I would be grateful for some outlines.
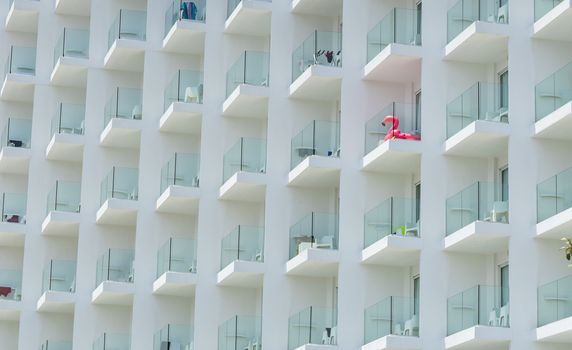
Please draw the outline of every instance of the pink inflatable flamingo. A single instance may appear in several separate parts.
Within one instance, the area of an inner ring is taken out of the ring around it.
[[[398,129],[399,125],[399,119],[395,116],[388,115],[384,119],[381,126],[387,126],[385,125],[391,123],[391,125],[386,136],[385,135],[384,141],[386,141],[394,138],[397,139],[420,140],[420,136],[415,134],[407,133],[403,133]]]

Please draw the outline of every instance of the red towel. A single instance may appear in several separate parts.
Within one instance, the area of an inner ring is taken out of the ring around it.
[[[12,288],[10,287],[6,287],[0,286],[0,297],[6,297],[12,292]]]

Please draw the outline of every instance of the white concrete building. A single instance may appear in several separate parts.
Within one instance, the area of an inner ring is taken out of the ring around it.
[[[7,0],[1,5],[0,58],[5,65],[0,86],[0,210],[0,350],[262,350],[425,350],[460,349],[563,350],[572,348],[572,272],[560,251],[561,239],[572,234],[572,0],[337,0]]]

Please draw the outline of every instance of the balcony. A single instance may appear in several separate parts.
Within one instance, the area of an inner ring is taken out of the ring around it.
[[[535,106],[536,122],[534,126],[534,134],[536,137],[560,140],[572,140],[572,62],[571,62],[535,86]]]
[[[185,349],[193,350],[193,329],[191,325],[178,325],[168,324],[157,332],[154,334],[154,345],[153,350],[176,349],[187,350]]]
[[[230,286],[252,288],[261,288],[262,286],[265,268],[264,261],[264,228],[239,225],[229,234],[223,238],[221,246],[221,258],[220,271],[217,276],[217,284],[223,286]]]
[[[111,171],[106,176],[101,183],[100,192],[100,207],[96,215],[96,222],[99,224],[104,224],[124,226],[136,226],[138,206],[138,169],[129,168],[113,167]]]
[[[105,126],[100,136],[100,145],[108,147],[112,147],[134,149],[139,149],[140,145],[142,110],[142,90],[129,88],[117,88],[105,106],[104,125]]]
[[[36,48],[26,47],[19,47],[11,46],[9,55],[6,61],[5,68],[5,76],[0,93],[0,99],[7,101],[23,102],[32,103],[34,99],[34,95],[36,79]],[[28,0],[34,3],[35,0]]]
[[[231,67],[227,73],[226,78],[226,99],[223,105],[223,116],[232,117],[266,119],[268,114],[269,82],[269,54],[265,52],[245,51]]]
[[[420,169],[420,162],[422,147],[422,142],[412,142],[421,140],[421,119],[420,106],[393,102],[365,124],[365,150],[363,160],[363,170],[386,173],[418,173]]]
[[[72,341],[58,341],[46,340],[46,341],[42,343],[39,349],[40,350],[72,350],[73,346]]]
[[[289,260],[286,264],[286,273],[290,275],[310,276],[319,277],[332,277],[337,276],[338,265],[339,261],[338,242],[338,237],[339,231],[337,214],[312,212],[301,219],[290,228]]]
[[[46,158],[52,160],[70,162],[82,162],[83,158],[83,153],[85,142],[85,105],[78,105],[74,104],[60,103],[52,120],[51,125],[50,135],[52,135],[51,139],[46,149]]]
[[[379,205],[367,212],[364,218],[364,248],[362,251],[362,262],[368,264],[374,264],[394,266],[412,266],[418,264],[421,249],[420,230],[420,224],[416,212],[417,204],[415,199],[391,197]]]
[[[81,186],[80,182],[62,181],[56,181],[56,183],[48,195],[47,204],[46,217],[43,222],[41,232],[46,235],[70,237],[77,237],[79,232],[80,214]]]
[[[572,192],[570,188],[572,181],[572,168],[569,168],[545,180],[537,185],[537,214],[536,235],[538,238],[557,239],[561,239],[564,232],[569,231],[572,227]]]
[[[197,135],[201,134],[202,115],[203,109],[202,105],[203,101],[203,73],[199,71],[185,70],[179,70],[166,88],[164,94],[164,107],[165,111],[160,119],[159,126],[160,131],[165,132]]]
[[[244,138],[239,138],[241,139],[227,151],[223,158],[223,183],[219,190],[219,199],[249,202],[264,202],[266,190],[266,140],[262,139]]]
[[[420,14],[416,9],[394,8],[373,28],[367,34],[367,63],[364,69],[364,79],[369,80],[402,82],[415,81],[420,77],[422,52],[421,43],[421,18],[417,18]]]
[[[97,260],[96,273],[96,289],[92,292],[91,301],[95,304],[118,305],[132,305],[133,297],[135,291],[134,284],[134,271],[133,267],[134,257],[134,250],[109,249]]]
[[[200,196],[199,185],[199,160],[200,156],[197,154],[191,154],[175,153],[173,157],[164,165],[161,171],[161,183],[160,188],[161,194],[156,203],[156,210],[163,213],[184,214],[197,214]]]
[[[0,141],[2,145],[0,152],[0,173],[15,174],[27,174],[31,155],[31,139],[32,119],[24,119],[8,118],[6,126],[1,136]]]
[[[1,206],[2,213],[0,225],[0,246],[7,246],[24,247],[25,234],[27,233],[26,224],[27,195],[19,193],[2,193],[1,198],[2,201]]]
[[[413,298],[403,297],[391,296],[367,308],[364,313],[365,327],[365,333],[364,337],[365,345],[361,347],[361,350],[390,350],[388,349],[414,350],[421,349],[421,341],[419,337],[419,315],[415,314],[416,302]]]
[[[237,315],[232,317],[218,327],[218,350],[227,349],[237,350],[246,349],[262,349],[261,340],[261,318],[257,316],[245,316]]]
[[[13,270],[0,270],[0,320],[14,321],[19,319],[21,308],[20,303],[22,296],[22,272]]]
[[[9,9],[6,18],[5,25],[6,31],[12,31],[28,33],[36,33],[38,26],[38,17],[40,6],[40,0],[8,0]]]
[[[205,19],[206,21],[206,0],[196,0],[192,2],[189,9],[189,3],[181,0],[172,0],[165,14],[165,37],[162,44],[165,51],[178,53],[199,55],[204,52],[204,45],[206,30]]]
[[[537,341],[551,343],[559,343],[568,344],[572,343],[572,310],[569,306],[569,301],[572,297],[572,276],[566,276],[555,281],[546,284],[538,288],[538,298],[537,302],[538,318],[538,323],[535,336]]]
[[[508,297],[509,293],[508,288],[479,285],[448,298],[447,303],[447,336],[445,340],[445,349],[467,349],[501,347],[509,345],[512,335],[510,328],[510,309]]]
[[[289,317],[288,342],[288,350],[309,350],[315,348],[309,345],[317,344],[325,344],[314,349],[328,349],[332,350],[337,349],[337,310],[329,308],[311,306]]]
[[[90,14],[91,4],[91,0],[55,0],[55,13],[62,15],[66,15],[81,16],[88,17]]]
[[[51,84],[70,87],[85,87],[87,80],[87,72],[89,64],[89,31],[64,28],[63,34],[59,39],[54,49],[54,67],[50,77]]]
[[[507,191],[500,184],[483,182],[477,182],[458,193],[448,198],[446,202],[446,236],[444,242],[444,249],[448,251],[482,254],[490,254],[507,250],[510,236],[509,215],[509,201],[502,199],[502,193]]]
[[[473,63],[493,63],[508,56],[509,16],[509,0],[499,7],[499,3],[494,0],[459,0],[447,13],[447,39],[448,43],[445,48],[444,60],[459,61]]]
[[[295,136],[291,142],[291,170],[288,175],[288,184],[292,186],[309,187],[338,187],[340,173],[341,163],[339,159],[340,153],[340,126],[338,122],[314,120]]]
[[[326,101],[334,101],[339,100],[341,91],[342,69],[342,50],[341,46],[342,34],[337,32],[324,32],[314,31],[294,52],[292,56],[292,83],[289,89],[290,97],[302,99]]]
[[[157,278],[153,284],[153,294],[183,297],[193,297],[197,280],[197,246],[195,240],[184,238],[171,238],[159,248],[157,255]]]
[[[487,158],[507,154],[508,150],[508,141],[510,130],[508,123],[509,119],[508,102],[508,86],[502,86],[498,84],[478,82],[447,105],[447,139],[445,143],[445,154],[452,155]]]
[[[543,39],[563,41],[572,41],[568,33],[572,32],[572,0],[535,0],[535,21],[533,29],[533,37]]]
[[[140,72],[143,70],[145,49],[146,45],[146,12],[142,11],[124,10],[122,9],[110,28],[108,32],[108,51],[104,59],[104,66],[106,69],[127,71],[136,71]]]
[[[37,303],[37,311],[43,312],[66,313],[73,313],[75,304],[76,266],[76,261],[51,260],[45,268],[43,272],[42,287],[43,294],[39,299]]]
[[[130,350],[131,346],[130,335],[126,334],[104,333],[98,338],[94,341],[93,345],[92,350]]]
[[[25,223],[26,201],[26,195],[2,193],[2,221],[0,221],[0,247],[23,247],[27,230]],[[23,206],[19,202],[23,199]],[[20,214],[12,214],[17,212]]]
[[[254,36],[269,36],[271,27],[271,16],[272,4],[271,0],[227,0],[227,17],[224,30],[227,33]]]

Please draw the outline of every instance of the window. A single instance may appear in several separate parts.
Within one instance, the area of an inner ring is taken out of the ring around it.
[[[415,131],[420,134],[421,128],[421,92],[420,90],[416,93],[415,98]]]
[[[505,168],[500,169],[501,190],[501,200],[504,201],[508,201],[509,199],[509,180],[508,175],[509,177],[509,171],[508,167],[503,167]]]
[[[422,19],[422,3],[420,0],[416,5],[416,44],[420,45],[421,43],[421,39]],[[507,1],[509,0],[504,0]]]
[[[508,108],[508,97],[509,99],[508,92],[509,87],[508,84],[508,70],[505,71],[499,74],[500,94],[499,99],[500,105],[500,109],[503,110],[507,110]]]
[[[415,219],[417,223],[420,219],[420,209],[421,189],[421,184],[419,183],[418,182],[415,186]]]
[[[500,274],[501,296],[501,306],[506,306],[509,302],[509,265],[507,264],[500,267]]]
[[[420,291],[420,278],[421,277],[417,276],[413,278],[413,299],[414,315],[419,315],[419,311]]]

